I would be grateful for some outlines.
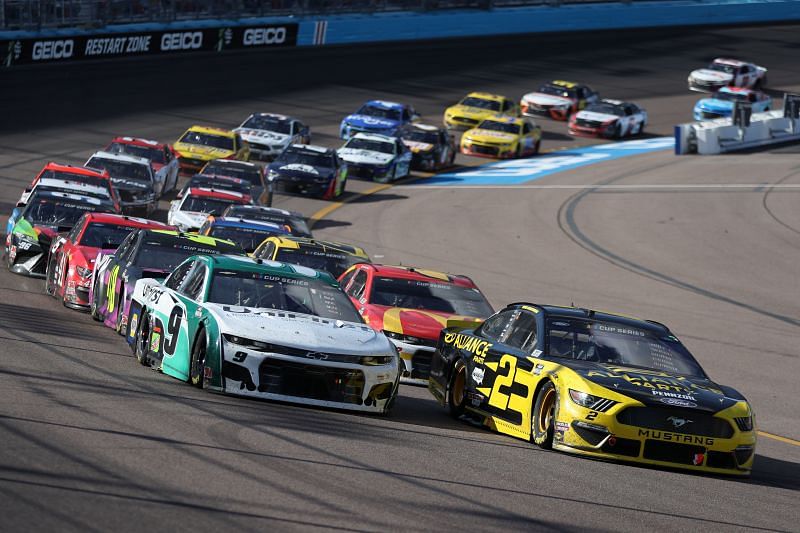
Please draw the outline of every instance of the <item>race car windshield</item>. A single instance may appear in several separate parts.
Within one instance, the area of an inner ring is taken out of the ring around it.
[[[289,233],[293,235],[302,236],[310,236],[311,232],[305,220],[295,217],[285,215],[278,213],[249,208],[246,206],[233,205],[224,212],[223,216],[234,217],[238,217],[258,221],[270,222],[289,227]]]
[[[320,153],[303,151],[299,150],[294,150],[290,148],[284,151],[275,162],[277,165],[297,164],[306,165],[314,167],[321,167],[334,168],[333,155]]]
[[[707,67],[711,70],[714,70],[732,74],[735,72],[735,67],[731,65],[714,62]]]
[[[194,196],[190,196],[185,199],[181,206],[181,211],[185,211],[205,213],[212,215],[218,215],[222,213],[226,207],[232,203],[232,201],[220,199]]]
[[[650,331],[626,325],[610,322],[556,318],[550,318],[547,322],[547,353],[551,356],[649,369],[685,375],[705,377],[703,370],[684,346],[673,336],[659,337]]]
[[[200,145],[230,151],[234,151],[234,141],[232,137],[218,135],[214,135],[193,131],[187,131],[179,141],[182,143]]]
[[[234,245],[222,242],[218,242],[216,246],[203,246],[183,238],[176,237],[166,240],[150,240],[143,242],[139,248],[133,261],[138,267],[145,270],[149,269],[158,270],[173,270],[187,258],[193,255],[212,255],[229,253],[241,254],[241,249]]]
[[[286,234],[278,228],[271,230],[240,227],[218,226],[212,226],[209,231],[208,235],[218,238],[229,240],[234,242],[240,246],[248,253],[253,252],[263,240],[274,235]]]
[[[392,278],[377,278],[373,284],[371,299],[370,303],[380,305],[413,309],[422,309],[475,317],[485,317],[492,314],[492,310],[485,298],[477,289],[462,287],[452,284]]]
[[[413,129],[403,134],[403,139],[405,140],[430,144],[438,144],[439,137],[437,132],[429,131],[424,131],[416,129]]]
[[[362,323],[362,319],[346,295],[338,288],[321,281],[312,279],[295,278],[260,272],[228,271],[215,271],[213,277],[208,302],[226,305],[272,309],[313,315],[328,319]]]
[[[494,111],[500,111],[501,105],[500,101],[484,99],[473,97],[468,96],[463,99],[459,104],[463,106],[478,108]]]
[[[539,88],[538,92],[550,95],[573,99],[576,98],[576,89],[567,89],[563,87],[547,84]]]
[[[520,126],[516,124],[511,123],[507,123],[490,120],[486,120],[481,122],[477,129],[480,129],[494,131],[498,131],[513,134],[520,134]]]
[[[358,110],[356,114],[387,119],[392,120],[399,121],[401,117],[401,113],[399,109],[390,109],[368,105],[364,105]]]
[[[291,121],[274,117],[262,116],[252,116],[241,126],[244,128],[264,130],[287,135],[291,133]]]
[[[71,227],[75,224],[84,213],[96,211],[101,212],[108,211],[97,205],[87,203],[77,202],[73,200],[62,198],[34,198],[28,204],[20,217],[26,220],[32,225]]]
[[[744,93],[735,93],[719,91],[713,95],[713,98],[718,100],[733,101],[748,101],[748,95]]]
[[[114,142],[109,145],[105,151],[113,153],[120,153],[145,158],[159,164],[166,164],[164,152],[161,148],[137,145],[126,143]]]
[[[125,161],[120,161],[96,157],[89,160],[86,167],[105,169],[111,175],[112,181],[127,180],[131,180],[149,184],[152,182],[152,176],[149,167],[146,165]]]
[[[251,183],[246,181],[242,181],[238,179],[225,179],[225,177],[199,175],[195,175],[190,180],[185,189],[202,187],[229,190],[249,194],[252,187]]]
[[[337,278],[351,266],[364,261],[365,259],[353,255],[321,250],[307,247],[298,249],[280,248],[274,260],[289,263],[296,264],[307,267],[328,272]]]
[[[252,167],[240,165],[232,165],[219,162],[210,162],[203,170],[203,174],[219,176],[227,176],[244,180],[249,182],[254,186],[262,186],[262,180],[261,173],[257,167]]]
[[[89,225],[84,232],[82,237],[78,245],[97,248],[116,249],[134,228],[132,227],[101,223],[94,222]]]
[[[359,149],[383,153],[392,154],[394,153],[394,146],[392,143],[360,138],[351,138],[345,146],[346,148]]]
[[[625,116],[624,110],[621,106],[617,106],[612,104],[602,103],[589,105],[585,110],[585,111],[602,114],[621,116]]]
[[[59,171],[48,170],[43,172],[40,179],[51,179],[66,180],[101,187],[105,189],[109,189],[109,180],[105,178],[90,176]]]

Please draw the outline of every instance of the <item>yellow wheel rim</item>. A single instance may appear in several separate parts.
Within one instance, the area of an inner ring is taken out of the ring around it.
[[[464,399],[465,389],[465,370],[462,365],[458,370],[454,380],[453,387],[452,395],[454,403],[457,406],[462,404]]]
[[[537,417],[538,421],[538,426],[539,432],[547,432],[552,423],[552,419],[555,403],[555,389],[549,389],[542,400]]]

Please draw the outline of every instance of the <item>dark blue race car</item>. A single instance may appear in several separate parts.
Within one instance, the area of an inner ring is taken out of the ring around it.
[[[286,148],[268,167],[268,179],[273,185],[274,191],[295,192],[319,196],[325,199],[330,199],[340,196],[345,188],[347,176],[347,166],[341,162],[334,149],[311,145],[294,144]]]
[[[408,123],[418,120],[420,116],[410,105],[378,100],[372,100],[364,104],[359,110],[343,119],[340,128],[340,137],[346,140],[356,133],[372,133],[395,137],[399,128]]]

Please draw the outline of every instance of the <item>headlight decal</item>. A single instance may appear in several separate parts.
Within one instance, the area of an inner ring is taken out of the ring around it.
[[[618,403],[616,401],[596,396],[591,395],[587,393],[571,389],[569,389],[569,394],[572,401],[581,406],[599,412],[607,412],[612,407]]]

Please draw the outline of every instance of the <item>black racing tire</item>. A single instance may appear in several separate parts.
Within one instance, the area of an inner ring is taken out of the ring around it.
[[[539,447],[545,449],[551,449],[553,443],[555,423],[558,401],[558,392],[555,386],[551,381],[547,381],[542,387],[536,397],[533,407],[531,417],[531,440]]]
[[[535,142],[533,154],[537,156],[540,152],[541,146],[541,139],[539,139]]]
[[[92,299],[90,302],[90,315],[92,319],[99,322],[101,318],[98,311],[98,303],[99,293],[97,289],[97,276],[95,276],[95,281],[92,288]]]
[[[142,312],[139,322],[138,328],[135,337],[135,345],[134,349],[136,358],[139,363],[144,366],[149,366],[149,360],[148,356],[150,339],[150,330],[151,326],[149,318],[145,312]]]
[[[48,257],[45,273],[45,292],[47,295],[55,297],[55,284],[53,279],[54,275],[54,271],[52,258]]]
[[[464,413],[466,405],[466,396],[467,378],[466,367],[460,359],[454,365],[447,393],[447,401],[450,415],[456,419],[460,418]]]
[[[615,139],[622,139],[622,129],[621,124],[618,123],[615,128],[614,132],[612,136]]]
[[[203,376],[206,359],[207,347],[207,341],[204,329],[200,329],[192,350],[189,373],[189,381],[191,385],[200,389],[204,388],[204,381]]]
[[[126,333],[121,326],[123,315],[123,310],[124,306],[123,304],[124,300],[122,299],[124,295],[124,285],[121,285],[120,289],[120,293],[116,299],[117,303],[117,314],[115,326],[116,332],[125,337]]]

